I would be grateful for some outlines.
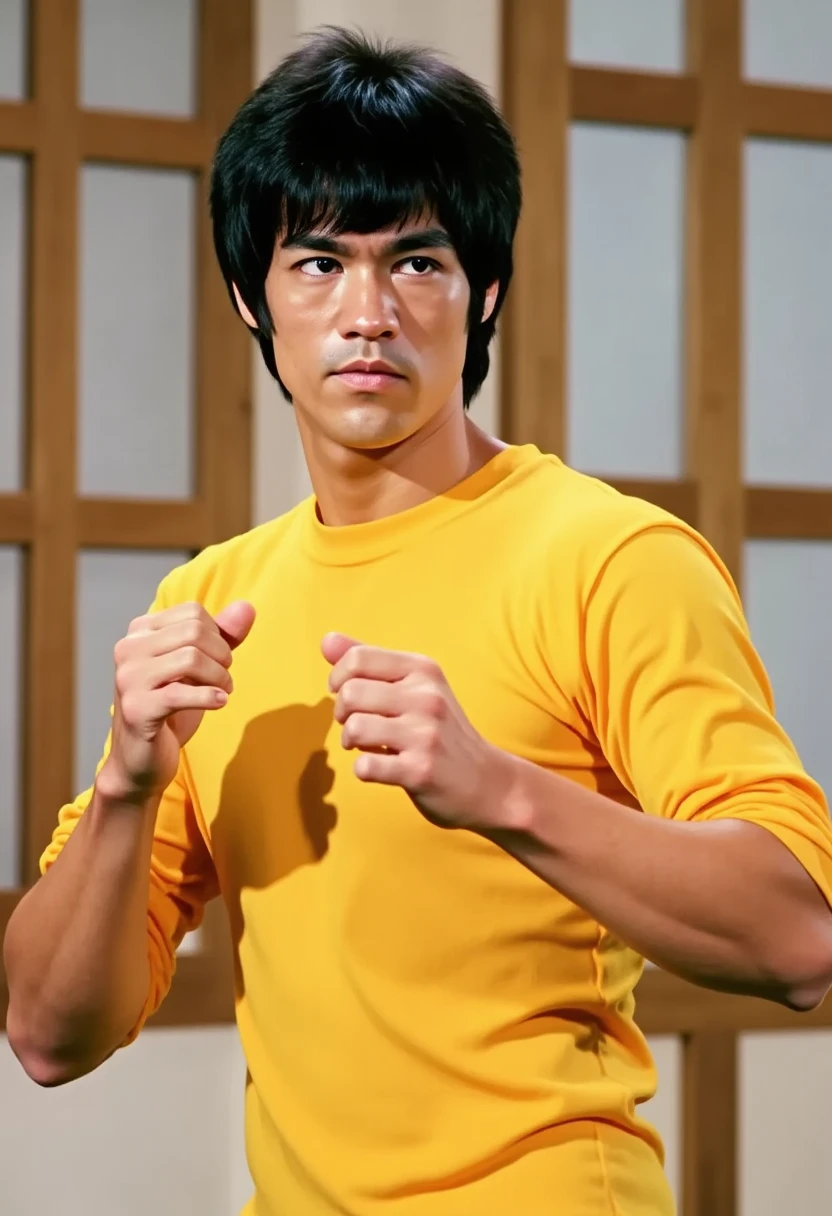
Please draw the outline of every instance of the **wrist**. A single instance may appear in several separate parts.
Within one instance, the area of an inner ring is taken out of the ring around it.
[[[487,759],[483,768],[484,772],[478,817],[477,831],[488,838],[512,834],[529,837],[534,831],[535,817],[534,813],[535,799],[530,787],[529,771],[536,767],[509,753],[490,745]]]
[[[111,755],[105,761],[96,777],[94,784],[94,795],[103,806],[110,807],[132,806],[138,808],[142,808],[157,804],[162,793],[149,785],[142,785],[129,778]]]

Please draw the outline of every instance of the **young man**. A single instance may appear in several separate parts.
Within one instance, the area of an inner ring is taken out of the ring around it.
[[[634,1016],[633,992],[645,957],[697,983],[810,1009],[832,981],[832,832],[824,799],[773,716],[769,688],[727,571],[695,531],[647,503],[625,498],[531,446],[507,447],[475,427],[464,412],[488,371],[488,346],[508,284],[521,189],[512,139],[488,98],[473,82],[421,50],[376,48],[355,35],[329,30],[289,57],[242,108],[219,146],[211,193],[217,250],[232,296],[295,412],[315,494],[283,517],[206,551],[163,581],[154,604],[117,645],[113,731],[93,788],[63,809],[38,882],[8,926],[9,1038],[28,1073],[43,1085],[60,1084],[91,1070],[134,1036],[169,988],[176,945],[218,893],[226,903],[235,942],[237,1019],[249,1070],[245,1112],[256,1216],[555,1216],[652,1216],[673,1211],[655,1131],[636,1114],[657,1080]]]

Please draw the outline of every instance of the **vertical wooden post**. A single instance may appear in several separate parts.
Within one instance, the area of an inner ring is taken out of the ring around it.
[[[741,41],[741,0],[688,0],[688,68],[698,76],[698,114],[690,142],[687,195],[687,387],[686,404],[688,473],[699,483],[699,528],[714,545],[737,579],[740,575],[743,520],[741,421],[742,308],[741,298],[742,162]]]
[[[198,458],[198,496],[207,509],[208,533],[213,541],[243,532],[251,525],[251,372],[254,350],[251,337],[233,310],[215,258],[206,200],[208,169],[206,165],[199,197],[198,236],[197,384],[199,400],[197,446]],[[203,0],[200,30],[200,92],[199,115],[214,146],[253,86],[253,25],[251,0]]]
[[[78,0],[33,0],[33,93],[38,118],[32,177],[30,313],[28,362],[30,390],[29,439],[29,485],[35,505],[34,531],[29,560],[26,659],[26,711],[22,877],[25,884],[37,878],[39,856],[54,826],[57,809],[72,794],[73,766],[75,611],[76,360],[78,231],[78,111],[77,106]]]
[[[731,1032],[697,1032],[684,1038],[683,1095],[683,1123],[682,1216],[737,1216],[737,1037]]]
[[[567,196],[568,97],[566,0],[506,0],[504,7],[505,104],[508,121],[520,136],[519,151],[523,173],[524,206],[514,250],[516,273],[500,327],[502,337],[502,438],[513,443],[535,442],[542,450],[564,455],[565,445]]]
[[[741,578],[743,522],[741,407],[742,325],[741,288],[742,175],[741,38],[741,0],[688,0],[688,69],[698,77],[698,110],[689,150],[687,194],[687,375],[686,414],[688,475],[698,483],[698,527],[713,544],[739,583]],[[683,1114],[683,1216],[737,1216],[736,1158],[737,1042],[734,1033],[696,1033],[685,1038]]]

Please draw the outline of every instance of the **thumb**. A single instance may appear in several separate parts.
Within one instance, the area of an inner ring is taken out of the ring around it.
[[[358,641],[340,633],[331,632],[325,635],[321,644],[321,649],[324,656],[330,664],[336,664],[350,649],[359,644]]]
[[[256,612],[253,605],[245,601],[234,601],[215,615],[214,619],[223,637],[233,649],[240,645],[248,635],[255,620]]]

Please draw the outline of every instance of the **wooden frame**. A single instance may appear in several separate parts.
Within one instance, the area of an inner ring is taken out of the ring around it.
[[[503,324],[502,437],[514,443],[532,442],[561,455],[566,449],[567,133],[572,120],[679,130],[689,134],[686,211],[686,469],[678,481],[612,480],[619,489],[653,501],[695,525],[711,540],[741,584],[744,538],[832,539],[832,490],[743,485],[741,464],[742,222],[742,152],[744,138],[757,136],[832,142],[832,91],[756,84],[741,79],[743,0],[687,0],[687,60],[685,72],[675,75],[573,65],[568,62],[567,0],[503,0],[504,94],[507,115],[520,145],[526,200],[516,246],[515,275]],[[645,1032],[683,1037],[683,1216],[735,1216],[737,1209],[737,1037],[742,1031],[832,1027],[832,1000],[811,1014],[793,1014],[770,1003],[704,991],[659,971],[647,970],[637,992],[638,1020]]]
[[[51,834],[59,807],[72,796],[75,621],[75,568],[78,551],[90,547],[199,549],[250,527],[251,471],[250,339],[232,311],[213,251],[206,201],[207,178],[216,141],[252,86],[253,40],[251,0],[200,0],[198,26],[199,103],[196,117],[186,120],[80,109],[78,98],[79,0],[31,0],[31,101],[0,104],[0,152],[25,155],[30,165],[30,249],[28,289],[27,482],[22,493],[0,495],[0,543],[24,546],[28,559],[23,784],[23,847],[20,867],[25,884],[37,879],[38,859]],[[80,166],[87,161],[182,169],[198,176],[196,327],[196,494],[191,500],[173,502],[79,497],[76,490],[77,415],[78,183]],[[169,1024],[221,1021],[233,1016],[228,963],[217,909],[208,914],[202,952],[180,957],[172,992],[157,1020]],[[22,892],[0,892],[0,937]],[[5,1023],[6,989],[0,965],[0,1030]]]

